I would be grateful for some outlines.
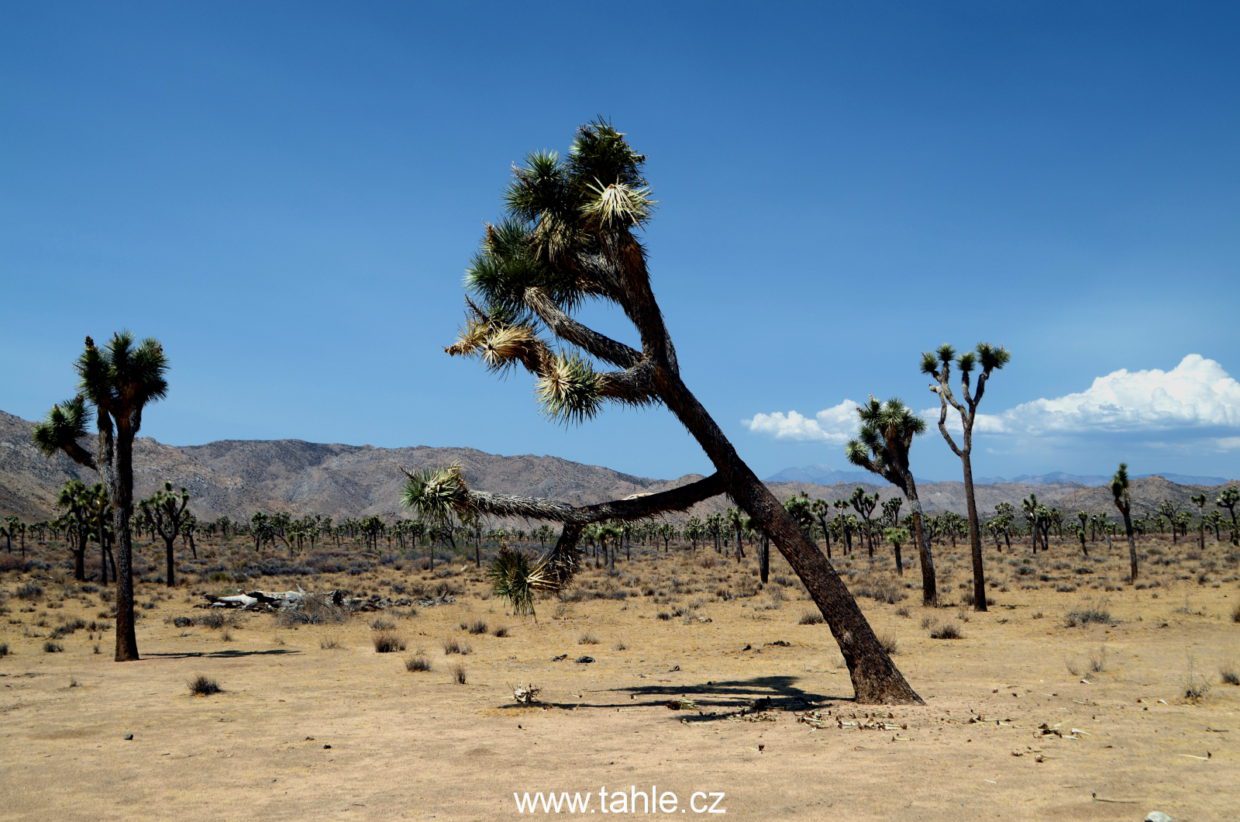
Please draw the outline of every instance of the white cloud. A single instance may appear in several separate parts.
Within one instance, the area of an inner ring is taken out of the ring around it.
[[[978,414],[975,431],[985,434],[1005,434],[1026,437],[1096,433],[1152,434],[1175,431],[1221,432],[1240,431],[1240,383],[1229,375],[1217,361],[1189,353],[1174,369],[1118,370],[1096,378],[1087,389],[1058,397],[1034,399],[997,414]],[[796,411],[760,413],[745,422],[749,430],[783,439],[845,443],[857,430],[856,403],[847,399],[808,418]],[[1240,436],[1224,436],[1211,441],[1222,450],[1240,449]],[[937,426],[939,410],[936,406],[921,411],[930,428]],[[950,430],[959,431],[958,415],[949,408],[948,421]]]
[[[1093,432],[1150,432],[1200,428],[1240,429],[1240,384],[1226,372],[1218,362],[1190,353],[1174,368],[1168,371],[1153,369],[1137,371],[1119,370],[1096,378],[1087,390],[1049,399],[1038,399],[1018,405],[991,419],[991,430],[1032,435]],[[979,414],[979,430],[983,430]]]
[[[857,403],[847,399],[836,405],[819,411],[813,418],[809,418],[796,411],[782,412],[758,413],[743,423],[752,431],[772,436],[777,439],[807,441],[818,441],[842,445],[855,435],[858,429]]]

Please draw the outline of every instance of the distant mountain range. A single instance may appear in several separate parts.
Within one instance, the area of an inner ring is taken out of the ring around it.
[[[841,483],[872,484],[876,478],[867,472],[848,470],[839,470],[823,465],[785,468],[766,478],[767,483],[795,482],[831,485]],[[1038,475],[1027,474],[1009,478],[995,476],[978,478],[975,483],[991,485],[1006,484],[1031,485],[1073,485],[1090,487],[1109,485],[1111,477],[1101,475],[1081,475],[1062,472],[1052,472]],[[1133,474],[1133,478],[1160,477],[1180,485],[1211,486],[1226,484],[1229,480],[1223,477],[1202,476],[1163,472]]]
[[[398,504],[404,481],[401,470],[460,464],[471,488],[553,498],[580,504],[657,491],[690,481],[693,477],[664,480],[640,477],[544,455],[499,456],[468,448],[383,448],[286,440],[260,441],[220,441],[197,446],[171,446],[141,437],[135,447],[135,493],[147,497],[167,480],[190,491],[191,509],[202,519],[224,516],[247,519],[256,511],[325,514],[336,518],[374,514],[385,517],[409,516]],[[0,515],[16,515],[28,521],[54,517],[56,491],[71,477],[93,484],[99,478],[62,455],[46,459],[32,444],[32,423],[0,411]],[[1109,490],[1088,477],[1053,474],[998,483],[978,483],[978,508],[988,513],[1000,502],[1016,503],[1033,492],[1042,502],[1068,510],[1114,511]],[[832,501],[848,497],[859,484],[888,498],[897,491],[864,472],[811,467],[782,471],[767,480],[781,500],[798,493]],[[1216,486],[1215,478],[1186,477],[1208,483],[1179,483],[1163,477],[1142,477],[1133,481],[1134,508],[1152,510],[1160,500],[1171,499],[1185,506],[1201,486]],[[961,482],[926,482],[919,485],[924,506],[930,511],[966,510]],[[703,515],[724,509],[731,503],[722,496],[699,504],[692,512]]]

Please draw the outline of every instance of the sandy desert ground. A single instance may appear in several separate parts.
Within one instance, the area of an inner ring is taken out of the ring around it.
[[[141,662],[111,662],[110,589],[66,580],[62,567],[0,574],[0,640],[10,652],[0,660],[0,817],[68,819],[171,818],[514,819],[514,791],[590,791],[638,788],[676,792],[682,809],[695,791],[725,793],[718,806],[732,819],[1044,819],[1139,820],[1156,808],[1181,821],[1240,818],[1240,688],[1223,681],[1240,666],[1240,551],[1210,539],[1203,554],[1191,543],[1146,545],[1145,582],[1138,591],[1124,585],[1121,550],[1084,561],[1070,543],[1030,558],[1027,548],[988,553],[996,606],[983,615],[959,607],[968,576],[963,549],[939,548],[945,608],[920,607],[915,567],[897,581],[884,551],[871,569],[863,553],[839,562],[880,636],[895,644],[897,662],[928,703],[925,707],[880,708],[853,704],[848,677],[825,625],[800,623],[811,608],[794,576],[776,559],[771,584],[759,587],[754,570],[704,548],[636,556],[614,576],[589,568],[563,597],[539,602],[538,620],[512,617],[471,564],[457,562],[430,575],[409,558],[359,564],[335,573],[229,581],[220,573],[243,549],[206,547],[175,590],[148,580],[139,585]],[[290,588],[299,583],[311,591],[335,588],[412,600],[447,593],[454,602],[355,614],[344,623],[289,625],[268,613],[227,613],[215,628],[220,612],[200,609],[203,592]],[[1113,622],[1068,627],[1071,611],[1108,611]],[[218,681],[222,693],[192,697],[186,683],[201,674]],[[538,685],[540,705],[517,706],[513,687]],[[374,636],[395,633],[406,650],[377,654]],[[945,623],[960,628],[960,639],[930,638]],[[430,671],[408,671],[406,661],[424,655]],[[451,639],[469,647],[466,655],[444,653]],[[156,549],[142,548],[154,568]]]

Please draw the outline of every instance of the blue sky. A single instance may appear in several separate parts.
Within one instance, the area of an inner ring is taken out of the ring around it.
[[[485,220],[497,218],[510,165],[535,148],[566,148],[578,123],[605,114],[644,152],[659,211],[647,234],[653,277],[689,382],[760,474],[803,463],[843,466],[840,428],[818,412],[875,393],[928,409],[935,402],[917,368],[920,352],[944,342],[1005,344],[1014,359],[992,382],[982,409],[996,417],[976,448],[979,476],[1060,470],[1106,474],[1122,458],[1134,469],[1236,475],[1240,441],[1240,336],[1236,332],[1239,255],[1240,6],[1222,3],[653,3],[605,4],[10,3],[0,41],[0,408],[32,419],[72,391],[71,363],[86,332],[101,338],[121,326],[163,340],[173,365],[169,398],[146,414],[143,432],[172,443],[283,437],[382,445],[468,445],[498,453],[548,453],[646,475],[673,476],[707,467],[696,446],[664,410],[613,410],[580,428],[564,429],[541,416],[528,378],[495,379],[476,364],[443,355],[461,318],[461,276]],[[958,464],[935,434],[916,444],[914,468],[927,477],[956,477]],[[593,307],[587,317],[622,334],[613,314]],[[788,427],[793,411],[818,425]]]

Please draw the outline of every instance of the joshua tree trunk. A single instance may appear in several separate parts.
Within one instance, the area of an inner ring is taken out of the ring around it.
[[[1131,519],[1130,512],[1125,509],[1122,513],[1125,526],[1127,540],[1129,548],[1130,560],[1130,584],[1135,584],[1138,576],[1138,557],[1133,525]]]
[[[117,539],[116,620],[116,638],[115,661],[139,660],[134,617],[134,587],[132,561],[132,537],[130,523],[133,505],[132,493],[133,482],[132,450],[134,433],[122,426],[116,433],[115,468],[104,470],[112,495],[114,531]],[[111,436],[109,431],[105,448],[111,448]],[[110,465],[112,460],[102,460],[101,464]]]
[[[88,536],[88,532],[83,528],[79,528],[76,545],[73,550],[74,560],[74,579],[78,581],[85,581],[85,556],[87,548]]]
[[[968,527],[972,562],[974,607],[976,611],[984,612],[988,610],[983,561],[982,547],[971,462],[971,441],[968,441],[969,449],[963,452],[962,458],[964,485],[967,505]]]
[[[893,544],[894,556],[898,575],[902,576],[904,569],[902,557],[902,544],[898,541],[894,541]]]
[[[176,583],[175,578],[174,544],[175,540],[175,535],[171,537],[163,537],[165,544],[166,572],[166,584],[170,587],[174,587]]]
[[[850,674],[858,703],[923,703],[883,649],[867,620],[835,570],[820,550],[789,517],[781,504],[741,458],[714,420],[676,374],[667,369],[658,369],[655,377],[661,396],[669,408],[699,443],[723,479],[729,494],[739,507],[750,516],[758,530],[769,535],[804,584],[822,614],[839,646]]]
[[[770,551],[769,547],[770,543],[769,537],[764,534],[762,534],[759,552],[760,570],[760,579],[761,583],[765,584],[769,581],[770,559]]]

